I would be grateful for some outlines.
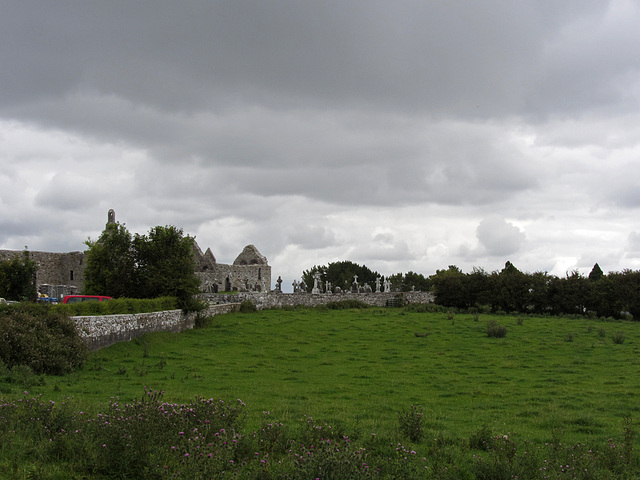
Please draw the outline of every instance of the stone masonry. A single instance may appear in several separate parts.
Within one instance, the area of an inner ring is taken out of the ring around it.
[[[222,291],[255,292],[262,292],[269,291],[271,287],[271,268],[268,264],[267,260],[254,245],[247,245],[231,265],[217,263],[209,247],[204,254],[194,239],[194,255],[196,275],[201,279],[201,287],[204,292],[214,293]],[[79,251],[64,253],[34,251],[29,253],[30,258],[37,263],[38,268],[35,280],[38,292],[51,297],[61,298],[65,295],[76,294],[81,294],[84,282],[84,269],[86,262],[86,253]],[[8,260],[17,255],[22,255],[22,251],[8,250],[0,250],[0,261]],[[115,214],[114,210],[109,210],[107,223],[115,223]]]
[[[332,302],[338,302],[348,300],[356,300],[372,306],[384,307],[391,304],[398,305],[413,303],[431,303],[435,300],[432,292],[402,292],[342,293],[338,294],[328,293],[316,294],[300,293],[288,294],[247,292],[234,294],[201,294],[202,298],[212,303],[220,304],[241,302],[248,299],[259,309],[278,308],[298,306],[312,307]]]
[[[177,333],[194,328],[197,313],[184,314],[182,310],[171,310],[158,312],[135,314],[131,314],[100,316],[80,316],[72,317],[81,336],[91,351],[106,347],[120,341],[128,341],[148,333],[165,331]],[[228,303],[223,305],[211,305],[199,315],[212,316],[238,311],[239,303]]]

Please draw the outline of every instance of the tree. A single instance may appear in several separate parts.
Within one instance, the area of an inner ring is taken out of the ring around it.
[[[137,271],[137,280],[140,298],[155,298],[163,296],[173,296],[178,298],[178,302],[181,307],[188,305],[192,297],[198,293],[200,281],[195,274],[195,265],[193,249],[194,238],[183,235],[183,230],[174,226],[158,226],[151,229],[146,236],[136,235],[133,241]]]
[[[115,297],[146,298],[156,298],[162,296],[175,296],[181,308],[190,308],[193,296],[198,293],[200,281],[195,274],[195,266],[192,237],[183,235],[183,231],[173,226],[158,226],[151,229],[147,235],[137,235],[133,238],[124,226],[117,223],[109,223],[96,242],[88,240],[87,263],[85,270],[85,293],[109,295]]]
[[[435,274],[430,277],[435,294],[435,302],[441,305],[463,309],[469,307],[469,299],[467,289],[468,284],[466,275],[455,265],[450,265],[447,270],[437,270]]]
[[[135,298],[139,296],[136,278],[136,262],[131,235],[124,225],[109,222],[97,241],[88,240],[84,243],[88,246],[86,265],[84,272],[84,293],[91,294]]]
[[[425,277],[421,274],[410,271],[405,274],[399,273],[389,276],[388,279],[391,283],[394,290],[402,291],[405,292],[414,290],[419,291],[429,291],[432,283],[430,279]]]
[[[466,275],[465,281],[466,285],[467,303],[471,306],[489,305],[491,303],[492,281],[491,277],[483,268],[474,267],[471,273]]]
[[[528,275],[530,282],[529,303],[534,312],[540,314],[547,312],[549,308],[549,286],[555,277],[551,276],[546,272],[537,272]]]
[[[500,274],[492,273],[493,285],[493,304],[492,308],[495,310],[509,312],[522,312],[526,311],[529,304],[530,282],[528,276],[519,270],[508,260]]]
[[[324,284],[327,280],[335,287],[339,287],[343,289],[349,289],[354,281],[354,276],[358,275],[358,282],[361,286],[366,283],[372,286],[375,284],[375,279],[381,276],[377,272],[371,271],[368,267],[349,261],[331,262],[326,266],[314,266],[310,269],[303,272],[302,276],[307,287],[307,291],[311,293],[314,283],[314,274],[318,272],[321,274],[320,281]]]
[[[579,314],[581,315],[585,313],[589,292],[589,281],[585,278],[577,271],[573,271],[570,275],[568,272],[565,278],[552,277],[549,287],[549,305],[555,315],[563,314]]]
[[[598,263],[595,263],[588,277],[589,280],[594,282],[600,280],[604,275],[604,274]]]
[[[612,312],[612,316],[618,318],[625,312],[629,312],[636,321],[640,320],[640,271],[634,271],[626,269],[621,272],[614,275],[609,274],[615,278],[613,296],[618,300],[616,309]]]
[[[35,300],[37,296],[36,281],[36,275],[37,267],[36,262],[30,259],[29,252],[25,250],[22,255],[16,255],[12,259],[0,262],[0,297],[10,300],[20,301],[23,300]]]

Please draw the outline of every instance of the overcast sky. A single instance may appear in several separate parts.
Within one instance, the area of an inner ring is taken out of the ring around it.
[[[427,275],[453,264],[468,272],[475,266],[490,271],[502,268],[508,259],[523,272],[546,271],[560,276],[575,269],[587,275],[596,261],[605,272],[640,267],[640,2],[623,0],[486,0],[482,1],[372,0],[267,1],[263,0],[43,1],[7,0],[0,16],[0,248],[54,251],[83,251],[85,239],[99,236],[110,208],[132,233],[145,233],[155,225],[176,225],[195,238],[203,250],[210,247],[219,263],[231,263],[246,244],[254,244],[272,265],[273,282],[280,274],[288,291],[304,269],[341,260],[355,261],[384,275],[412,271]]]

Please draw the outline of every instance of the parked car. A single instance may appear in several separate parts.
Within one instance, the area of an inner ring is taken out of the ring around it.
[[[0,298],[0,304],[6,304],[9,303],[5,300],[7,299],[2,298]]]
[[[63,300],[63,304],[74,303],[89,301],[97,301],[101,302],[104,301],[109,300],[113,297],[108,296],[90,295],[66,295]]]
[[[58,302],[58,298],[56,297],[41,297],[37,299],[37,302],[42,303],[53,304],[57,304]]]

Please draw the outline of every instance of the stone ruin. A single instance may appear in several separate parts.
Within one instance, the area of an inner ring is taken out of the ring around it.
[[[271,283],[271,268],[268,264],[267,260],[254,245],[247,245],[231,265],[217,263],[210,247],[203,253],[194,239],[194,254],[196,275],[201,279],[201,287],[205,293],[216,293],[220,291],[263,292],[269,291]],[[38,291],[42,294],[52,297],[60,298],[65,295],[74,294],[81,294],[84,283],[84,268],[86,264],[86,253],[81,251],[61,253],[30,251],[30,259],[35,261],[38,267],[35,280]],[[23,252],[12,250],[0,250],[0,261],[10,259]],[[116,223],[115,211],[111,208],[108,212],[107,225]]]
[[[216,293],[224,291],[255,292],[267,292],[271,287],[271,268],[268,264],[267,260],[254,245],[247,245],[231,265],[217,263],[209,247],[204,254],[198,245],[194,240],[194,255],[196,263],[196,274],[200,279],[203,292],[208,293]]]

